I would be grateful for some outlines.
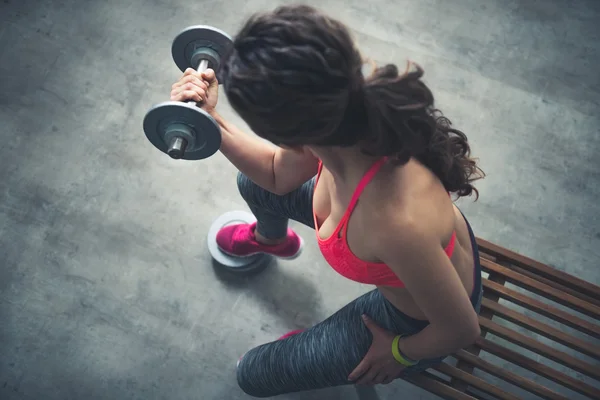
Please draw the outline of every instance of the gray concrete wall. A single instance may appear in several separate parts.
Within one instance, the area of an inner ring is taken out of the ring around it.
[[[150,105],[168,99],[171,84],[180,76],[170,57],[170,41],[182,28],[194,24],[212,24],[234,34],[248,14],[286,3],[266,0],[192,1],[171,0],[33,1],[3,0],[0,11],[0,399],[28,399],[246,399],[235,383],[234,363],[246,349],[277,337],[282,333],[317,322],[368,289],[342,279],[326,266],[307,228],[297,227],[309,243],[302,259],[279,263],[255,278],[233,283],[218,278],[206,248],[205,236],[211,221],[223,212],[246,207],[235,189],[235,170],[221,154],[200,162],[176,162],[156,151],[145,139],[140,122]],[[600,282],[600,160],[600,136],[597,113],[600,100],[600,2],[592,0],[513,1],[443,0],[370,2],[331,0],[313,3],[350,24],[365,54],[380,62],[403,63],[407,57],[421,64],[442,109],[468,137],[488,176],[479,185],[481,200],[459,202],[479,236],[596,283]],[[429,399],[434,397],[402,381],[374,390],[337,389],[280,397],[284,399]],[[220,107],[224,114],[243,126],[223,99]]]

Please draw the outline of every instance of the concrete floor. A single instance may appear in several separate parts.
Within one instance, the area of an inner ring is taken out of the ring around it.
[[[286,2],[262,0],[196,1],[170,0],[34,1],[3,0],[0,4],[0,399],[109,399],[246,399],[234,381],[235,360],[246,350],[292,329],[314,324],[369,288],[343,280],[325,265],[308,229],[298,227],[308,242],[305,256],[293,262],[279,262],[255,278],[232,282],[221,278],[213,268],[204,239],[211,221],[224,212],[245,207],[234,184],[236,171],[221,154],[200,162],[176,162],[155,150],[145,139],[141,122],[150,105],[168,99],[171,84],[181,75],[170,58],[170,41],[184,26],[210,23],[234,34],[248,14]],[[600,160],[599,104],[600,100],[600,3],[595,0],[504,0],[344,1],[310,1],[351,25],[365,54],[381,62],[403,63],[407,57],[420,63],[443,111],[468,135],[488,177],[479,184],[481,200],[459,202],[479,236],[596,283],[600,282]],[[285,396],[280,399],[430,399],[437,398],[403,381],[373,390],[337,389]],[[240,123],[223,99],[220,107],[224,114]]]

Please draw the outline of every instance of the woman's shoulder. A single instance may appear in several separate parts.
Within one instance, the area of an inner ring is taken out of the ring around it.
[[[409,163],[402,167],[386,166],[382,173],[373,180],[374,184],[367,193],[366,203],[368,204],[366,212],[373,217],[372,221],[378,231],[384,234],[396,234],[400,231],[407,233],[418,233],[422,235],[432,235],[438,237],[445,237],[447,233],[452,231],[454,222],[454,209],[452,199],[439,180],[422,165],[414,163]]]

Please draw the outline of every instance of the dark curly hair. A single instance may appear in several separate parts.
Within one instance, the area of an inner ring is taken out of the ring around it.
[[[424,164],[440,179],[447,191],[455,193],[460,197],[478,193],[471,183],[485,175],[470,156],[470,147],[464,133],[451,127],[451,122],[435,108],[433,95],[421,79],[424,70],[412,62],[402,75],[392,63],[376,69],[366,79],[362,72],[364,62],[347,28],[340,22],[326,16],[308,5],[281,6],[271,12],[253,15],[244,25],[234,40],[232,51],[224,60],[221,73],[226,95],[231,105],[257,135],[279,145],[358,146],[367,154],[375,156],[389,156],[400,164],[405,164],[412,156]]]

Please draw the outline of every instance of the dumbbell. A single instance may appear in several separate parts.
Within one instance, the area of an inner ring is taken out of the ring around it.
[[[143,123],[143,128],[147,138],[154,146],[174,159],[198,160],[209,157],[219,150],[221,142],[221,134],[219,125],[207,112],[202,109],[193,101],[187,102],[168,101],[153,106],[146,114]],[[200,73],[209,68],[214,70],[218,79],[222,59],[232,47],[232,38],[221,30],[209,26],[200,25],[189,27],[180,32],[173,41],[171,50],[173,59],[183,73],[187,68],[194,68]]]

